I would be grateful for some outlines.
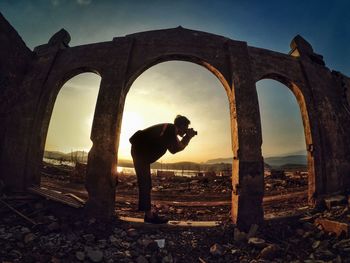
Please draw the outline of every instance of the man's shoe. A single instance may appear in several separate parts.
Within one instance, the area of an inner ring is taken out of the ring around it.
[[[153,214],[153,216],[151,217],[147,217],[145,214],[144,221],[145,223],[158,224],[164,224],[168,223],[169,220],[167,218],[159,216],[158,214]]]

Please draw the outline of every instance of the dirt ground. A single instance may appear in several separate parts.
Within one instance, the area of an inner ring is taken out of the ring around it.
[[[94,218],[87,218],[82,208],[73,208],[32,194],[24,193],[10,194],[2,192],[0,208],[0,262],[135,262],[139,263],[208,262],[350,262],[350,240],[346,231],[337,234],[327,231],[316,222],[320,217],[349,223],[350,215],[346,198],[330,202],[321,210],[310,209],[307,204],[307,174],[288,173],[276,177],[267,174],[265,180],[265,196],[264,200],[265,224],[257,228],[252,227],[249,233],[240,232],[230,221],[230,198],[231,184],[229,178],[222,177],[174,178],[155,177],[153,181],[153,199],[160,213],[166,214],[171,220],[222,221],[214,227],[186,227],[165,225],[159,226],[124,221],[117,218],[108,222],[101,222]],[[116,194],[116,211],[118,216],[143,217],[137,211],[137,186],[135,176],[120,176]],[[41,186],[62,192],[70,192],[84,199],[88,198],[83,184],[69,181],[69,172],[60,170],[58,175],[56,168],[44,169]]]

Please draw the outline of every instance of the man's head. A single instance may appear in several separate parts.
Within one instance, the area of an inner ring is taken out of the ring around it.
[[[177,128],[177,134],[181,136],[184,136],[186,133],[188,129],[188,127],[190,123],[189,118],[188,120],[185,116],[177,115],[174,121],[174,123]]]

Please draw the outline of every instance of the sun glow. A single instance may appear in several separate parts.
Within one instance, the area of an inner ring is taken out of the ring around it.
[[[119,149],[120,157],[123,158],[129,158],[130,147],[131,147],[128,139],[138,130],[144,128],[145,122],[142,116],[135,112],[129,111],[124,113],[123,117],[121,133],[120,138]]]

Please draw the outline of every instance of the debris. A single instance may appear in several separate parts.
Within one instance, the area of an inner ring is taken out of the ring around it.
[[[76,255],[76,258],[80,261],[84,261],[85,257],[85,253],[82,251],[77,251],[75,255]]]
[[[334,195],[336,196],[327,197],[329,198],[324,198],[324,203],[325,201],[326,207],[330,210],[332,207],[337,206],[343,204],[346,202],[346,197],[342,195]]]
[[[315,249],[319,247],[321,242],[322,241],[317,240],[312,244],[312,248]]]
[[[171,254],[170,254],[166,255],[166,256],[162,258],[162,263],[173,263],[173,258]]]
[[[265,240],[260,238],[253,237],[248,239],[248,244],[252,245],[258,248],[263,248],[267,246],[265,245],[267,245]]]
[[[94,262],[101,262],[103,258],[103,252],[101,250],[97,250],[89,249],[87,251],[87,255],[90,260]]]
[[[60,225],[56,222],[53,222],[47,226],[47,229],[50,231],[55,231],[60,229]]]
[[[234,231],[234,240],[237,242],[241,242],[246,240],[247,238],[247,237],[246,233],[242,231],[242,232],[237,228],[235,228]]]
[[[29,233],[25,235],[24,238],[24,243],[26,244],[31,242],[35,239],[35,235],[33,233]]]
[[[345,236],[349,236],[349,225],[346,223],[344,223],[336,221],[323,218],[318,218],[315,220],[315,224],[316,226],[320,225],[325,231],[334,233],[338,236],[340,236],[343,232]]]
[[[132,228],[131,228],[127,230],[127,235],[130,237],[137,237],[139,235],[136,229]]]
[[[136,262],[139,263],[148,263],[148,260],[143,256],[141,255],[137,257]]]
[[[247,235],[247,239],[251,238],[255,236],[259,227],[257,224],[252,224]]]
[[[165,239],[158,239],[154,241],[157,243],[157,244],[159,248],[164,248],[165,246]]]
[[[0,202],[14,212],[29,222],[34,225],[36,225],[36,222],[35,222],[31,219],[26,216],[22,213],[13,207],[9,205],[9,204],[4,201],[0,199]]]
[[[32,186],[34,187],[29,187],[28,190],[29,192],[40,195],[51,200],[59,202],[66,204],[75,208],[80,208],[84,206],[81,202],[76,200],[76,199],[56,191],[47,189],[43,187],[42,187]]]
[[[210,247],[210,253],[215,256],[220,256],[224,254],[224,250],[222,246],[216,243]]]
[[[271,260],[275,258],[276,258],[277,254],[279,253],[280,249],[277,245],[273,244],[271,245],[269,245],[262,250],[259,255],[260,258],[262,259],[266,259]]]
[[[86,242],[93,242],[95,240],[95,236],[92,234],[86,234],[82,236],[84,237],[82,238],[84,238]]]

